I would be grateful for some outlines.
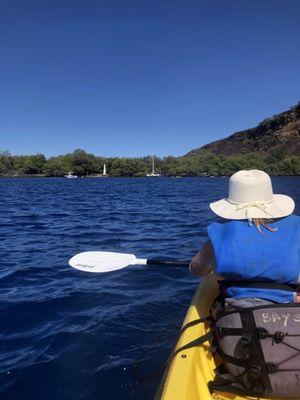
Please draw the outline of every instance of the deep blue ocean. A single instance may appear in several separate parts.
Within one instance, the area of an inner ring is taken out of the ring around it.
[[[0,280],[0,400],[47,400],[152,399],[161,378],[163,366],[169,355],[198,282],[197,278],[190,276],[188,270],[182,268],[133,266],[122,270],[105,274],[94,274],[77,271],[68,266],[68,258],[82,251],[101,250],[132,253],[140,258],[163,257],[178,259],[190,259],[206,240],[206,225],[216,218],[207,206],[211,202],[227,195],[228,178],[177,178],[37,179],[21,178],[17,179],[0,179],[0,253],[1,257]],[[300,178],[294,177],[273,178],[274,192],[292,195],[300,208]]]

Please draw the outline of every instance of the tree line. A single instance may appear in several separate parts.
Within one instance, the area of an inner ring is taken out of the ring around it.
[[[47,158],[42,154],[30,155],[13,155],[8,151],[0,151],[0,176],[5,177],[33,176],[61,177],[71,172],[75,175],[86,177],[102,173],[103,165],[106,164],[107,169],[109,176],[124,177],[135,177],[144,176],[151,171],[151,156],[136,158],[111,158],[99,157],[79,149],[64,155]],[[287,156],[280,150],[275,150],[268,154],[252,153],[229,156],[220,156],[204,150],[201,154],[195,156],[191,156],[155,158],[156,171],[164,176],[217,176],[230,175],[241,169],[261,169],[272,175],[300,175],[300,156]]]

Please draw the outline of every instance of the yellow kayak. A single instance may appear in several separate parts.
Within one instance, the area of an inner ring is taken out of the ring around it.
[[[207,342],[200,346],[190,348],[180,352],[174,357],[170,361],[169,365],[159,389],[156,399],[167,400],[234,400],[251,399],[251,397],[242,397],[235,394],[216,392],[211,394],[207,385],[215,376],[214,370],[217,366],[217,362],[210,352],[210,344]],[[195,294],[184,321],[183,327],[192,321],[208,316],[210,307],[217,295],[218,289],[217,279],[215,275],[211,274],[208,278],[203,279]],[[184,330],[177,343],[175,350],[200,337],[210,332],[210,327],[209,322],[204,322],[190,327]]]

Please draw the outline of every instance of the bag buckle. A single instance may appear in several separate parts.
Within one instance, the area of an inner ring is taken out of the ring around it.
[[[266,363],[265,366],[266,364],[266,369],[269,374],[272,374],[278,372],[279,369],[277,365],[273,363]]]
[[[275,342],[277,344],[281,343],[284,339],[285,337],[285,333],[280,331],[276,331],[273,335],[272,342],[272,346],[274,343]]]
[[[217,333],[220,338],[220,339],[224,336],[224,332],[222,328],[223,327],[217,327],[216,329]]]
[[[269,333],[265,328],[259,327],[258,329],[257,327],[257,332],[259,339],[264,339],[268,337],[269,337]]]
[[[244,346],[246,346],[250,344],[252,340],[253,332],[250,330],[244,330],[243,335],[242,333],[241,339],[240,339]]]
[[[254,364],[250,364],[249,368],[250,370],[250,374],[252,378],[257,379],[261,377],[261,366]]]

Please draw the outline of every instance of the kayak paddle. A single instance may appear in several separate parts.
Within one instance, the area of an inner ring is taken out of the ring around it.
[[[69,261],[69,265],[74,268],[83,271],[97,273],[101,273],[113,271],[117,270],[122,269],[130,265],[162,265],[184,267],[189,267],[189,261],[164,260],[158,259],[138,259],[135,255],[131,254],[108,252],[92,251],[90,252],[86,252],[80,253],[72,257]]]

